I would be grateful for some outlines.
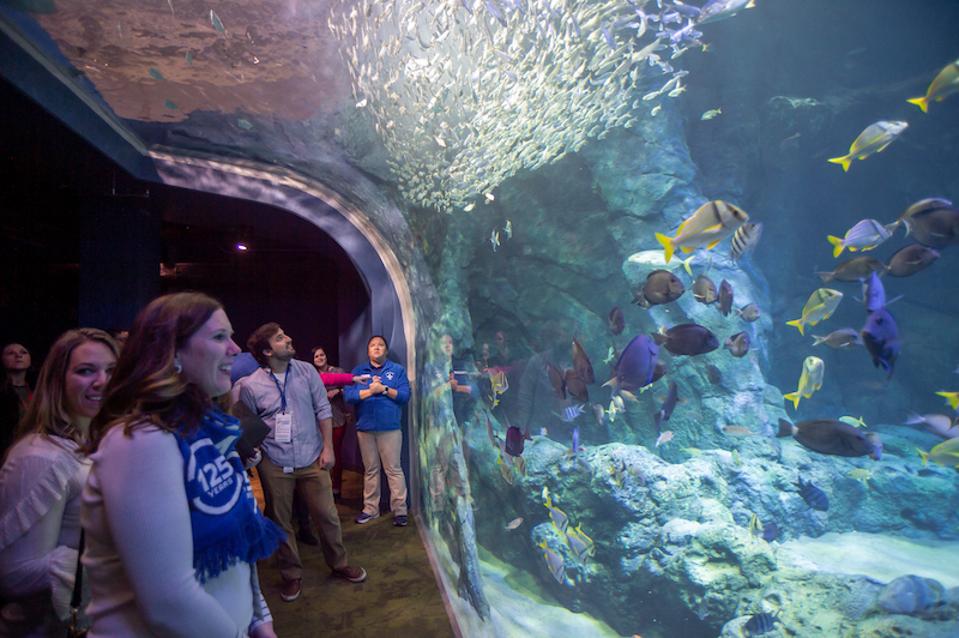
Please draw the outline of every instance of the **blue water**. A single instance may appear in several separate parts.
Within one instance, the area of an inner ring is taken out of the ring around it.
[[[171,153],[248,162],[252,173],[293,176],[291,189],[321,187],[380,252],[407,302],[403,322],[418,392],[409,414],[414,491],[457,623],[466,635],[812,636],[959,636],[954,560],[959,531],[959,481],[942,432],[906,423],[914,412],[946,429],[957,414],[936,391],[959,391],[958,238],[947,236],[934,263],[909,277],[882,277],[899,353],[890,369],[877,368],[864,346],[814,346],[812,336],[868,323],[860,282],[823,282],[816,274],[862,254],[885,261],[913,240],[901,225],[876,249],[833,257],[828,235],[841,237],[861,219],[891,224],[913,203],[931,196],[959,201],[959,96],[948,96],[925,113],[905,100],[923,95],[935,76],[958,58],[959,4],[945,0],[757,0],[755,8],[730,0],[722,20],[701,22],[702,1],[466,0],[459,2],[342,2],[217,6],[218,27],[204,10],[181,6],[92,8],[83,20],[66,4],[49,13],[17,13],[31,3],[6,4],[2,20],[28,40],[127,133]],[[716,243],[666,261],[656,232],[672,238],[701,205],[717,199],[736,206],[764,228],[758,244],[742,260],[731,259],[732,227]],[[616,363],[629,343],[691,322],[711,332],[719,347],[696,354],[676,354],[660,343],[655,360],[628,362],[658,379],[645,389],[625,381]],[[848,172],[827,160],[844,155],[865,128],[882,121],[909,123],[883,150],[853,161]],[[833,314],[801,333],[789,325],[822,286],[844,293]],[[691,289],[698,275],[731,285],[733,313],[696,301]],[[648,309],[632,302],[664,293],[645,284],[656,270],[669,270],[683,285],[683,295]],[[834,423],[817,443],[789,431],[816,419]],[[723,343],[740,331],[749,335],[749,352],[735,358]],[[800,380],[805,360],[821,359],[821,383]],[[678,400],[658,430],[654,421],[674,382]],[[846,446],[856,430],[883,448]],[[751,303],[759,307],[759,319],[748,323],[736,311]],[[782,397],[799,389],[798,408]]]

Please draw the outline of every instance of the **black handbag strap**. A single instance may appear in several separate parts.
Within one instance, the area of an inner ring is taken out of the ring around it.
[[[73,590],[70,605],[73,610],[78,610],[81,602],[82,588],[82,565],[81,558],[84,550],[85,540],[85,530],[81,529],[81,533],[78,551],[78,556]]]

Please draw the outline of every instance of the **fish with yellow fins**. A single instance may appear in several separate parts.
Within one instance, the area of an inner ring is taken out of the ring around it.
[[[946,467],[951,467],[959,469],[959,438],[954,438],[943,442],[933,447],[930,451],[926,452],[920,449],[916,449],[922,460],[924,466],[931,460]]]
[[[909,125],[904,121],[883,121],[873,123],[863,130],[853,142],[847,155],[828,159],[829,162],[842,165],[844,172],[848,171],[854,159],[863,160],[875,153],[881,152],[903,133]]]
[[[800,398],[810,399],[814,393],[822,387],[824,371],[824,363],[822,359],[814,356],[808,356],[803,363],[803,367],[797,390],[794,392],[784,395],[784,399],[793,402],[794,408],[798,409]]]
[[[959,91],[959,59],[946,65],[936,76],[930,84],[924,96],[908,99],[907,102],[917,105],[924,113],[928,112],[928,106],[931,101],[941,102],[948,96]]]
[[[720,200],[714,200],[705,203],[681,223],[674,238],[661,233],[656,233],[656,238],[664,248],[664,259],[666,263],[670,262],[674,253],[677,248],[686,253],[692,253],[697,247],[706,246],[707,250],[714,248],[721,240],[732,234],[749,219],[748,214],[738,207]]]
[[[851,252],[872,250],[890,238],[897,227],[899,222],[885,225],[874,219],[867,218],[859,221],[845,233],[844,237],[840,238],[829,234],[826,238],[833,247],[833,257],[837,258],[846,248]]]
[[[567,543],[573,552],[580,561],[584,561],[591,557],[595,551],[594,541],[581,529],[581,525],[577,525],[576,527],[567,529],[566,534]]]
[[[549,547],[544,539],[538,546],[544,550],[544,558],[548,569],[550,573],[559,584],[564,585],[569,585],[569,581],[566,575],[566,568],[564,559],[559,553]]]
[[[945,398],[949,406],[954,410],[959,409],[959,391],[937,391],[935,394],[944,398]]]
[[[843,297],[843,293],[833,289],[819,288],[811,294],[803,308],[800,319],[787,322],[787,325],[795,326],[803,336],[805,326],[813,326],[830,317],[835,311]]]
[[[569,519],[565,512],[554,506],[547,486],[544,486],[542,493],[544,501],[544,505],[547,509],[552,523],[554,527],[559,534],[565,534],[569,524]]]

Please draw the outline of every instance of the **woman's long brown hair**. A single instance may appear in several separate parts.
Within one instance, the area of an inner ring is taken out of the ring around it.
[[[31,433],[59,436],[83,444],[83,435],[74,425],[68,412],[65,391],[66,378],[73,351],[82,344],[89,342],[101,343],[116,357],[118,353],[116,343],[105,331],[91,328],[70,329],[61,335],[53,344],[40,370],[33,396],[18,426],[16,439]]]
[[[167,431],[188,432],[197,427],[212,402],[195,385],[186,383],[174,368],[175,355],[222,305],[214,299],[202,293],[182,292],[162,296],[152,301],[135,319],[114,374],[106,390],[100,412],[91,422],[89,452],[95,451],[106,432],[115,426],[123,426],[127,435],[136,427],[152,425]]]

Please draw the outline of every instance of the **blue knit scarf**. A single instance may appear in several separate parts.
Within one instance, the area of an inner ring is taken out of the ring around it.
[[[242,463],[235,449],[236,442],[241,433],[238,420],[212,407],[204,416],[200,427],[190,435],[176,434],[178,445],[184,459],[186,492],[189,504],[194,551],[193,564],[197,578],[202,583],[218,575],[239,561],[251,564],[272,554],[284,537],[284,532],[259,512]]]

